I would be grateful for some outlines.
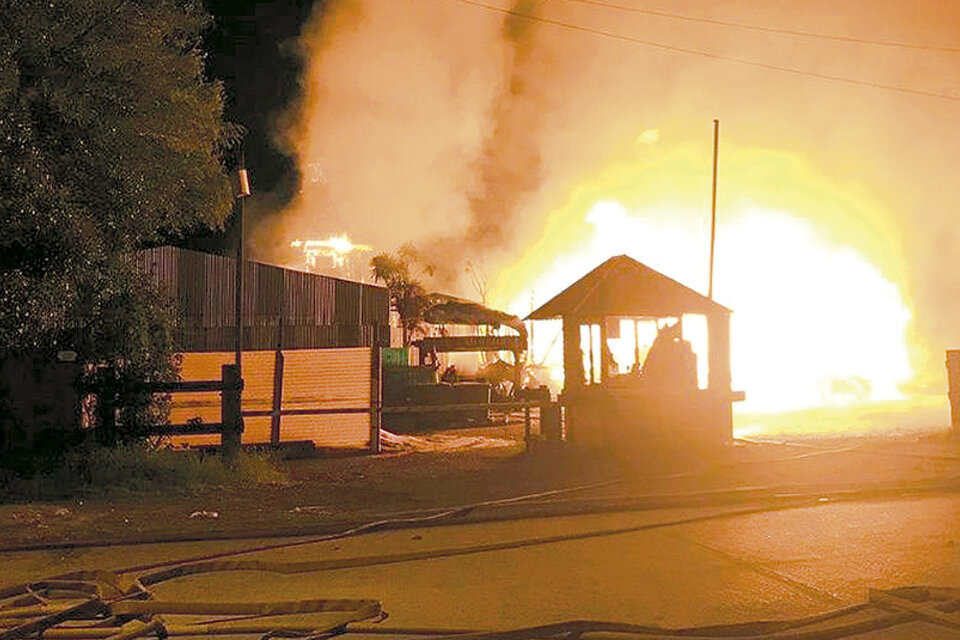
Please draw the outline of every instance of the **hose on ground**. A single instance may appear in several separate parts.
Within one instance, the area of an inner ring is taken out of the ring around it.
[[[380,615],[379,603],[372,601],[296,601],[284,603],[174,603],[122,598],[110,600],[97,597],[53,615],[42,615],[28,622],[11,627],[7,616],[9,599],[0,599],[0,637],[10,640],[33,638],[52,640],[133,640],[144,637],[256,636],[263,640],[271,638],[319,639],[334,636],[389,636],[438,640],[550,640],[626,638],[641,640],[691,638],[702,640],[827,640],[892,628],[909,623],[928,625],[929,629],[960,629],[960,622],[954,614],[960,611],[960,589],[924,587],[909,587],[899,589],[870,591],[868,602],[791,620],[762,621],[701,627],[668,628],[620,622],[576,620],[512,629],[483,631],[377,627],[362,623]],[[334,611],[335,615],[311,624],[285,624],[273,620],[208,622],[176,624],[156,614],[161,610],[173,615],[209,613],[214,608],[220,611],[258,611],[265,616],[308,610]],[[134,589],[125,596],[138,595]],[[105,585],[111,591],[115,584]]]
[[[619,479],[610,481],[484,501],[437,510],[433,509],[413,513],[406,517],[389,517],[362,524],[342,531],[301,540],[289,541],[209,554],[182,559],[150,563],[114,570],[118,573],[136,572],[187,563],[197,562],[321,543],[378,531],[425,526],[446,522],[454,522],[459,518],[480,509],[536,502],[548,498],[579,493],[626,484],[633,479]],[[848,451],[849,447],[792,455],[762,460],[741,461],[715,464],[705,470],[674,473],[655,477],[658,481],[696,476],[713,472],[719,468],[764,462],[776,462],[808,458],[812,456],[833,454]],[[604,510],[616,510],[608,505]],[[584,513],[594,512],[588,508]]]

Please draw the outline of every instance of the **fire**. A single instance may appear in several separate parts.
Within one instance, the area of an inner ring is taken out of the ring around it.
[[[317,268],[317,258],[322,257],[330,258],[334,267],[342,267],[345,263],[347,256],[351,253],[357,251],[371,251],[372,247],[365,245],[353,243],[346,234],[340,234],[321,240],[303,240],[297,239],[291,242],[290,247],[297,249],[302,249],[308,267]]]
[[[734,387],[747,391],[744,412],[769,412],[899,399],[899,387],[912,378],[907,331],[911,313],[903,295],[904,274],[896,229],[883,207],[858,185],[835,181],[813,170],[801,157],[768,150],[726,149],[721,167],[714,299],[733,309],[732,334]],[[491,288],[491,299],[515,313],[527,315],[532,288],[538,306],[608,257],[625,253],[703,293],[707,288],[710,222],[710,151],[687,146],[670,153],[623,159],[578,185],[549,217],[541,238],[518,260],[500,271]],[[561,357],[559,347],[549,347],[558,327],[542,327],[535,332],[534,359],[556,363]],[[685,332],[699,354],[701,367],[706,359],[705,326],[685,321]],[[632,352],[632,330],[610,346]]]

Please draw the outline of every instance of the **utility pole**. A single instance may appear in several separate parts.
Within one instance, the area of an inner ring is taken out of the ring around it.
[[[708,298],[713,299],[714,264],[715,246],[717,202],[718,162],[719,132],[719,120],[714,118],[713,159],[712,188],[711,225],[710,246]]]
[[[241,360],[243,341],[243,301],[244,277],[243,273],[244,253],[244,214],[243,199],[251,195],[249,175],[245,167],[245,156],[242,141],[240,147],[237,172],[238,178],[238,188],[236,193],[238,218],[237,223],[238,230],[237,235],[235,283],[235,318],[236,322],[235,343],[235,361],[238,376],[242,377],[242,367]]]

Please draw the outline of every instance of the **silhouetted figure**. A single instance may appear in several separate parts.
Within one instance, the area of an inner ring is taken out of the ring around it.
[[[665,389],[687,390],[698,388],[696,357],[689,342],[682,339],[681,326],[678,322],[660,329],[651,347],[643,366],[641,377],[645,383]]]

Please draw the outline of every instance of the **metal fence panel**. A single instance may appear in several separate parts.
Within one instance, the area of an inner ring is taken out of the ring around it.
[[[353,408],[370,406],[371,365],[371,348],[341,348],[326,350],[299,350],[285,352],[283,396],[283,409]],[[370,443],[370,414],[348,414],[346,415],[284,416],[281,421],[280,433],[282,441],[311,440],[317,447],[338,447],[367,448]]]
[[[372,352],[370,348],[291,350],[284,352],[283,385],[281,409],[357,408],[370,406]],[[280,426],[280,442],[310,441],[319,447],[365,448],[369,446],[371,418],[369,413],[357,414],[308,416],[283,416]],[[243,352],[242,369],[244,383],[241,410],[263,412],[272,410],[276,353],[272,350]],[[171,424],[183,424],[198,417],[205,423],[220,423],[220,398],[217,392],[172,393]],[[215,380],[221,377],[221,365],[234,362],[233,352],[184,353],[181,374],[182,380]],[[246,416],[244,420],[243,444],[270,444],[271,417],[267,416]],[[219,445],[220,435],[173,436],[174,444],[182,446]]]
[[[385,345],[389,322],[389,298],[384,288],[247,261],[244,267],[244,349],[277,348],[279,339],[278,318],[283,317],[283,347],[290,348],[353,347],[372,344],[378,339]],[[235,321],[235,258],[202,253],[173,247],[158,247],[140,252],[136,258],[141,269],[152,275],[178,303],[182,322],[178,336],[181,348],[186,351],[227,351],[233,348],[236,334]]]
[[[335,287],[336,305],[335,307],[337,324],[355,326],[361,324],[361,287],[359,283],[350,282],[342,280],[335,280]]]
[[[269,410],[272,405],[275,353],[271,351],[243,352],[242,359],[242,369],[244,381],[241,411],[258,411]],[[171,424],[183,424],[194,418],[199,418],[205,423],[217,423],[221,421],[220,408],[220,394],[216,392],[173,393],[170,417]],[[193,352],[184,354],[180,377],[184,380],[217,380],[221,378],[221,365],[234,363],[234,352]],[[244,419],[243,444],[262,444],[270,442],[270,417],[249,417]],[[174,436],[171,441],[177,445],[216,445],[220,443],[220,435]]]

